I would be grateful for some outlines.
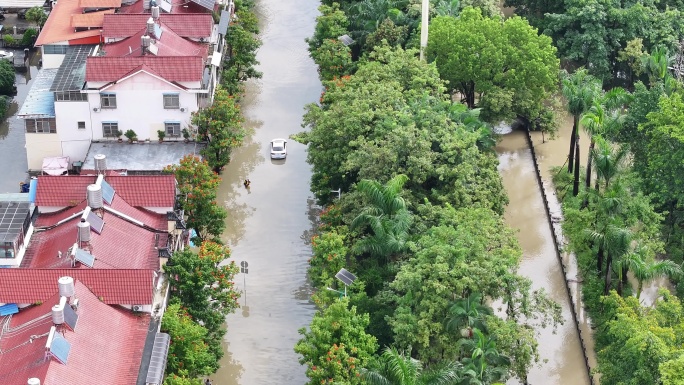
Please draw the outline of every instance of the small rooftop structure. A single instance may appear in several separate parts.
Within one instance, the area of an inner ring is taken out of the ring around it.
[[[51,44],[75,45],[80,44],[98,44],[101,38],[100,35],[101,24],[95,25],[88,25],[88,29],[78,31],[73,24],[72,15],[84,14],[85,7],[81,5],[81,0],[59,0],[55,4],[35,43],[36,46]],[[108,3],[113,2],[110,0],[88,0],[88,2],[95,1],[101,1],[102,6],[97,8],[107,9],[112,7]],[[98,20],[91,18],[86,20],[88,24],[92,24]],[[119,4],[121,0],[117,0]]]
[[[41,69],[38,74],[22,106],[17,115],[20,118],[28,119],[43,118],[55,118],[54,93],[51,89],[53,83],[57,75],[58,69]]]
[[[30,202],[0,202],[0,257],[5,258],[13,258],[18,254],[20,249],[24,242],[24,238],[30,226],[30,222],[32,210]]]
[[[146,337],[151,319],[147,314],[133,314],[127,310],[113,307],[104,303],[79,280],[74,281],[74,298],[78,298],[78,305],[64,297],[60,297],[56,279],[53,284],[53,295],[40,305],[21,310],[9,318],[1,319],[5,328],[0,336],[0,383],[4,385],[25,385],[28,378],[37,378],[45,385],[54,384],[87,385],[95,384],[124,385],[135,384],[138,378]],[[50,316],[59,313],[59,303],[64,303],[63,318]]]
[[[187,155],[193,154],[199,154],[204,145],[194,142],[185,143],[180,141],[176,142],[153,143],[132,145],[124,143],[108,142],[92,143],[83,166],[83,170],[95,170],[94,156],[98,154],[104,154],[107,158],[108,169],[113,170],[127,170],[129,174],[140,174],[160,172],[165,167],[169,165],[176,165],[180,163],[180,159]]]

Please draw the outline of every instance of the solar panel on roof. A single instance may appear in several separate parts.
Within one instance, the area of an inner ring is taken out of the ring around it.
[[[149,52],[154,55],[156,56],[158,53],[158,47],[154,44],[151,43],[148,48]]]
[[[50,353],[62,363],[66,365],[71,347],[70,343],[59,334],[55,332],[52,342],[50,346]]]
[[[226,35],[229,24],[230,18],[230,12],[226,11],[227,10],[222,10],[219,24],[218,25],[218,33],[219,33],[224,36]]]
[[[114,198],[115,191],[113,187],[110,184],[103,180],[101,183],[101,189],[103,197],[106,203],[111,204]]]
[[[171,3],[162,0],[159,5],[162,10],[167,13],[170,13],[172,8],[172,7]]]
[[[86,59],[90,54],[94,46],[92,45],[77,45],[69,47],[61,65],[57,71],[49,91],[56,91],[79,90],[82,88],[85,81],[85,65]]]
[[[214,9],[215,0],[190,0],[193,2],[207,9],[212,10]]]
[[[165,333],[157,333],[155,337],[146,379],[146,383],[154,384],[158,384],[162,383],[164,373],[166,365],[168,352],[170,341],[170,336]]]
[[[64,319],[67,324],[71,329],[71,330],[75,330],[76,325],[78,320],[78,314],[73,310],[71,306],[67,304],[64,308]]]
[[[156,24],[154,26],[154,34],[157,40],[161,39],[161,38],[163,31],[160,25]]]
[[[0,306],[0,316],[5,316],[18,313],[19,311],[17,304],[13,303],[11,303]]]
[[[92,268],[94,264],[95,258],[95,257],[86,251],[81,249],[77,249],[75,255],[75,260],[80,262],[87,266]]]
[[[104,223],[103,219],[96,215],[96,214],[92,212],[88,214],[87,220],[90,224],[91,229],[97,233],[97,234],[101,234],[104,224]]]

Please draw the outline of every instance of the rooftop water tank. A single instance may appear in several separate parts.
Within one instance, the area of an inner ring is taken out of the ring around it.
[[[101,186],[95,184],[87,185],[87,201],[89,206],[93,209],[98,209],[103,207],[103,199]]]
[[[103,154],[98,154],[94,156],[95,168],[95,170],[99,173],[104,173],[106,170],[106,156]]]
[[[78,238],[79,242],[89,242],[91,237],[90,230],[90,223],[85,220],[86,219],[81,219],[81,221],[77,224],[78,232]]]
[[[66,297],[70,297],[74,296],[75,290],[73,277],[65,276],[58,279],[59,292],[60,296]]]

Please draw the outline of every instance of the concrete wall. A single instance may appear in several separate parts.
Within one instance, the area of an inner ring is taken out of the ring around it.
[[[69,101],[62,101],[60,102],[55,102],[57,132],[62,143],[62,151],[64,156],[69,156],[71,161],[84,161],[93,136],[93,129],[90,118],[91,110],[88,101],[81,101],[77,102]],[[78,129],[78,121],[85,122],[85,129]]]
[[[40,170],[42,167],[43,159],[46,157],[54,157],[63,156],[61,142],[58,134],[32,133],[25,133],[28,167],[30,170]]]

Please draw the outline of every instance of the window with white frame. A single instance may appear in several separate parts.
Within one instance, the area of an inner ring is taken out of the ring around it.
[[[102,124],[103,136],[104,137],[118,137],[118,122],[103,122]]]
[[[25,119],[25,127],[27,133],[56,133],[56,125],[55,118],[39,118],[37,119]]]
[[[101,101],[101,105],[100,107],[104,109],[113,109],[117,108],[117,105],[116,94],[112,93],[101,93],[100,96]]]
[[[166,136],[173,137],[178,137],[181,135],[181,131],[180,122],[165,122],[165,128]]]
[[[179,94],[175,93],[177,94],[164,94],[163,97],[163,105],[165,109],[179,109],[180,107]]]

